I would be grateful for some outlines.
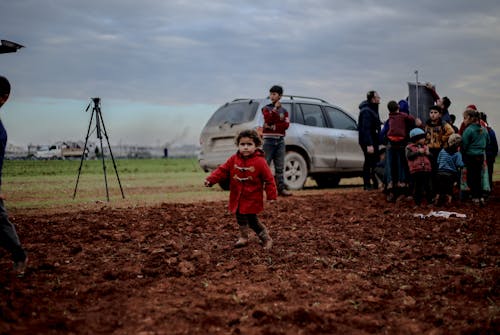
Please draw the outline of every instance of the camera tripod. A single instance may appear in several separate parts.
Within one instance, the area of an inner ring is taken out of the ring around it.
[[[92,122],[95,115],[96,127],[92,132],[96,131],[97,138],[100,140],[100,153],[102,161],[107,201],[109,201],[109,195],[106,171],[106,166],[104,158],[102,135],[104,134],[107,142],[109,151],[118,182],[123,200],[125,198],[115,162],[104,123],[102,116],[100,105],[100,98],[96,97],[91,99],[91,101],[85,110],[87,113],[93,101],[93,106],[90,121],[88,127],[87,133],[78,171],[78,174],[74,191],[73,199],[75,199],[82,166],[87,150],[87,145],[89,137],[91,134],[91,130]]]

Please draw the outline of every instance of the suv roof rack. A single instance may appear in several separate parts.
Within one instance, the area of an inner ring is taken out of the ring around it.
[[[321,102],[329,104],[329,102],[325,100],[320,98],[304,96],[294,95],[282,95],[282,97],[286,97],[291,99],[289,100],[294,100],[295,98],[302,99],[316,100]],[[233,99],[232,102],[243,101],[249,100],[249,103],[253,102],[254,99],[246,98],[235,98],[237,99]],[[269,96],[267,96],[266,99],[269,99]]]
[[[325,100],[320,98],[304,96],[294,95],[283,95],[283,97],[287,97],[291,99],[289,100],[294,100],[296,98],[303,99],[316,100],[320,101],[324,103],[329,103]]]

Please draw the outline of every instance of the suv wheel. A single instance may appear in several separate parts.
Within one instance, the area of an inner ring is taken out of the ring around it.
[[[306,181],[308,175],[308,171],[307,164],[305,160],[302,155],[298,153],[293,151],[288,151],[285,156],[284,177],[284,181],[288,189],[295,190],[302,189]]]

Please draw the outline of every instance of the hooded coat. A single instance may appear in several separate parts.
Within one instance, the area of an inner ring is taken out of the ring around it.
[[[252,155],[245,157],[238,152],[230,157],[225,163],[221,165],[206,178],[211,184],[215,184],[219,182],[230,178],[230,186],[229,211],[233,213],[238,212],[242,214],[259,214],[263,209],[263,193],[265,188],[267,200],[273,200],[277,199],[277,191],[275,181],[270,169],[264,157],[264,153],[261,149],[257,149]]]
[[[359,106],[360,111],[358,118],[358,124],[359,144],[362,146],[374,146],[375,149],[378,150],[379,140],[380,127],[381,123],[378,111],[378,104],[371,104],[365,100]]]

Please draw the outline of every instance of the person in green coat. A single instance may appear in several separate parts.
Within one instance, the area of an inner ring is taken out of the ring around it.
[[[464,163],[467,169],[467,182],[470,189],[470,194],[474,204],[484,204],[484,199],[482,196],[482,184],[481,180],[483,167],[485,160],[485,151],[486,147],[489,143],[489,135],[487,129],[480,125],[480,116],[478,111],[471,109],[467,109],[463,115],[465,127],[462,137],[462,145],[461,150]]]

